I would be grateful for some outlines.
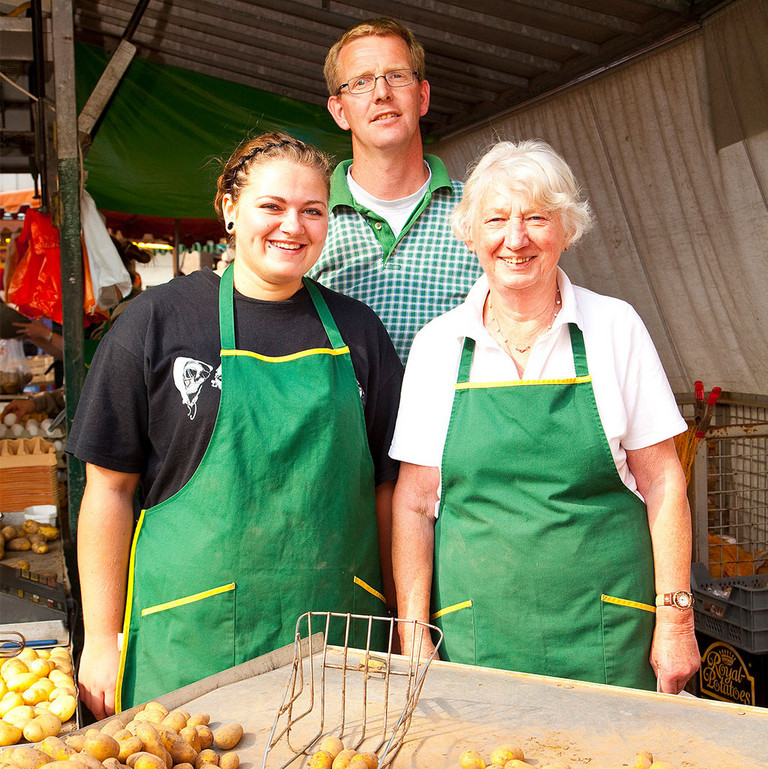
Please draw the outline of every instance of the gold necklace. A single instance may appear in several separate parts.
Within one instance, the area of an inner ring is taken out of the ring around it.
[[[502,331],[499,323],[493,311],[492,301],[489,294],[489,310],[490,316],[496,328],[498,334],[503,341],[507,350],[511,355],[510,345],[509,341]],[[540,336],[546,333],[551,329],[558,314],[561,303],[561,296],[558,288],[550,322],[546,329]],[[534,339],[530,344],[522,348],[513,345],[514,350],[521,354],[528,352],[536,340]]]

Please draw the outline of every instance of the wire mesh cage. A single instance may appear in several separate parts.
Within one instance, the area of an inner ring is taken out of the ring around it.
[[[298,619],[296,627],[294,657],[289,678],[266,746],[262,768],[282,769],[303,758],[312,766],[318,765],[314,757],[326,737],[337,738],[346,750],[367,756],[371,769],[389,766],[402,745],[422,689],[427,671],[442,642],[442,632],[434,626],[414,620],[325,612],[308,612]],[[414,639],[410,654],[404,656],[395,653],[399,629],[403,629]],[[427,646],[427,638],[435,643]]]

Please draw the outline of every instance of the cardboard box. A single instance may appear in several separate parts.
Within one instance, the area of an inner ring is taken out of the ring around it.
[[[54,444],[42,438],[38,437],[29,439],[8,439],[0,440],[0,510],[7,512],[21,511],[32,505],[59,505],[59,489],[57,479],[57,458]]]

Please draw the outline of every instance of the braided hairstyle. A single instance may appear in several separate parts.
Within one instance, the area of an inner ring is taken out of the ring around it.
[[[213,202],[219,221],[224,225],[223,204],[225,195],[229,194],[234,204],[247,185],[251,171],[255,166],[277,160],[286,160],[316,170],[325,181],[326,191],[330,190],[331,161],[323,151],[281,132],[268,132],[254,138],[243,141],[223,165],[223,170],[217,181],[217,192]],[[227,233],[228,241],[233,241],[234,233]]]

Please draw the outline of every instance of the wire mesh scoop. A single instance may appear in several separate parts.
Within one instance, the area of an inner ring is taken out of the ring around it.
[[[442,632],[437,628],[421,621],[330,612],[308,612],[299,618],[296,625],[294,656],[290,675],[266,746],[262,769],[266,769],[270,754],[279,752],[282,763],[272,762],[273,769],[283,769],[318,747],[324,737],[336,736],[342,739],[345,749],[377,754],[379,769],[389,765],[401,747],[417,704],[428,668],[442,642]],[[409,624],[414,640],[410,656],[394,655],[392,650],[398,627]],[[431,654],[421,659],[422,644],[430,634],[436,644]],[[293,754],[285,760],[286,748]],[[328,639],[339,642],[331,645]]]

